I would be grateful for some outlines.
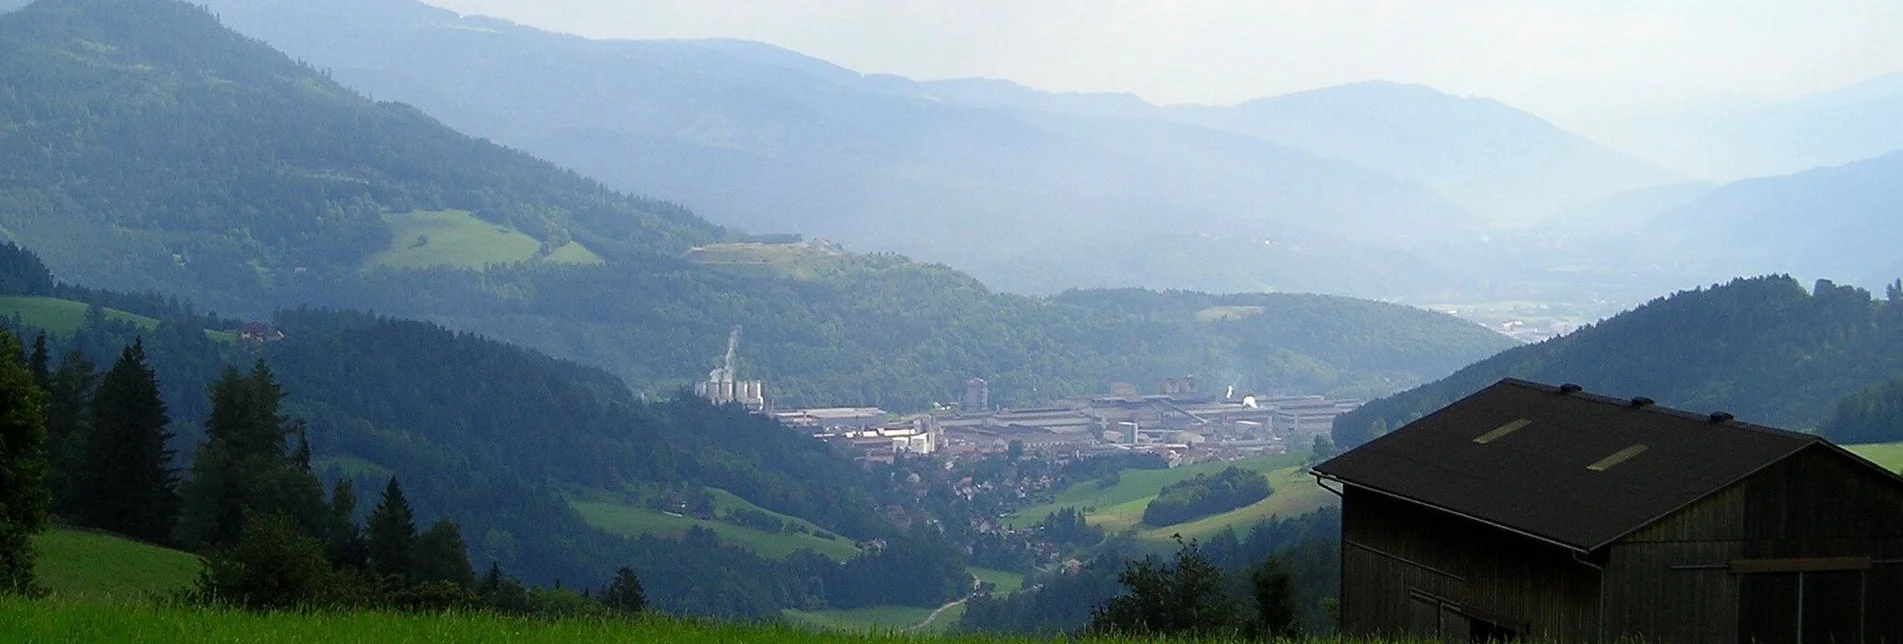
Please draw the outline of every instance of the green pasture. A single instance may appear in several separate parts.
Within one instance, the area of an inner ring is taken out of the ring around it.
[[[196,580],[200,567],[199,558],[187,553],[149,545],[102,533],[56,528],[35,536],[34,543],[39,555],[35,571],[39,583],[57,600],[116,603],[142,602],[190,587]]]
[[[541,241],[512,228],[481,220],[469,212],[460,210],[386,213],[382,218],[392,231],[391,247],[370,257],[363,269],[422,269],[443,267],[481,270],[489,266],[536,261],[565,264],[596,265],[604,263],[601,257],[577,243],[571,242],[540,258]]]
[[[767,557],[783,558],[801,549],[811,550],[838,561],[848,560],[858,553],[856,545],[846,537],[827,539],[817,536],[823,529],[803,519],[766,510],[728,492],[710,488],[717,513],[724,514],[742,508],[764,512],[789,524],[806,527],[806,535],[792,531],[772,533],[719,520],[706,521],[654,510],[620,495],[601,490],[580,490],[568,495],[569,504],[590,524],[614,534],[630,537],[652,534],[657,536],[678,537],[696,525],[713,531],[727,541]]]
[[[57,335],[69,336],[83,326],[89,305],[77,301],[46,297],[9,296],[0,298],[0,316],[17,316],[27,326],[40,328]],[[127,322],[147,331],[157,330],[159,323],[157,319],[108,308],[102,311],[107,319]],[[207,330],[206,335],[217,342],[234,342],[238,339],[237,334],[231,332]]]
[[[1023,588],[1025,579],[1024,575],[1008,571],[976,567],[968,567],[966,571],[982,582],[989,583],[995,587],[994,594],[1002,595],[1014,593]]]
[[[1903,470],[1903,441],[1894,443],[1857,445],[1845,446],[1848,450],[1881,466],[1891,471]]]
[[[1201,538],[1231,526],[1241,529],[1255,522],[1272,516],[1293,517],[1333,504],[1336,498],[1315,485],[1300,455],[1257,456],[1232,462],[1210,462],[1163,470],[1124,470],[1116,484],[1104,488],[1096,480],[1080,482],[1058,493],[1053,502],[1020,510],[1008,521],[1015,528],[1029,528],[1060,508],[1071,507],[1085,510],[1087,522],[1113,532],[1135,528],[1143,540],[1166,541],[1178,533],[1187,538]],[[1275,493],[1255,504],[1195,521],[1163,527],[1143,526],[1140,522],[1145,507],[1168,485],[1202,475],[1213,475],[1229,467],[1238,467],[1266,474]]]

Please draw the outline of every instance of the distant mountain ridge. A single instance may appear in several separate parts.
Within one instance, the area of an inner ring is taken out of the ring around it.
[[[1790,175],[1816,168],[1849,164],[1903,149],[1903,120],[1895,117],[1903,111],[1903,70],[1844,87],[1783,100],[1725,99],[1674,114],[1629,119],[1600,126],[1608,140],[1633,152],[1700,177],[1727,182],[1759,177]]]
[[[670,195],[725,223],[756,230],[793,230],[840,240],[851,248],[895,251],[957,266],[1004,290],[1042,292],[1068,287],[1127,285],[1233,291],[1288,290],[1393,296],[1471,282],[1472,244],[1483,235],[1475,218],[1418,182],[1328,154],[1185,122],[1128,95],[1048,95],[997,81],[919,81],[862,74],[767,45],[729,41],[593,41],[424,8],[406,0],[354,0],[316,5],[265,0],[213,0],[212,5],[236,27],[329,69],[348,83],[379,97],[406,99],[457,127],[535,152],[630,191]],[[1227,172],[1209,172],[1215,161],[1185,164],[1184,159],[1233,159]],[[1209,258],[1231,270],[1210,274]]]
[[[1371,402],[1337,420],[1333,430],[1338,444],[1350,447],[1405,424],[1508,376],[1552,384],[1574,383],[1593,393],[1621,397],[1650,397],[1661,405],[1703,412],[1726,411],[1745,421],[1799,430],[1817,427],[1839,399],[1903,374],[1903,292],[1893,292],[1888,300],[1873,300],[1870,292],[1821,280],[1809,290],[1787,275],[1745,279],[1674,294],[1562,337],[1510,350],[1465,368],[1440,381]]]
[[[1682,177],[1563,130],[1538,117],[1491,99],[1452,96],[1425,86],[1384,82],[1363,82],[1265,98],[1226,108],[1183,106],[1170,108],[1177,118],[1245,134],[1356,163],[1424,183],[1466,208],[1504,224],[1525,224],[1557,208],[1608,193],[1678,182]]]
[[[1878,288],[1903,275],[1903,259],[1895,251],[1903,245],[1903,150],[1839,166],[1819,168],[1788,176],[1752,179],[1719,186],[1701,197],[1658,215],[1650,227],[1661,245],[1659,257],[1699,258],[1689,267],[1705,280],[1746,270],[1771,270],[1810,276],[1826,276],[1868,288]]]

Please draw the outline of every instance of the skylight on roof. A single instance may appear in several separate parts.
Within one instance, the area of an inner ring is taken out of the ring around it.
[[[1507,423],[1480,436],[1473,439],[1473,442],[1477,444],[1486,444],[1495,441],[1508,434],[1525,427],[1532,422],[1527,419],[1518,419]]]
[[[1587,470],[1603,472],[1647,450],[1647,446],[1642,444],[1635,444],[1612,454],[1588,466]]]

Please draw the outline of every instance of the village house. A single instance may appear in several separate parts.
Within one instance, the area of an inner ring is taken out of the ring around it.
[[[1726,413],[1696,414],[1660,408],[1645,399],[1625,400],[1516,380],[1505,380],[1313,468],[1319,482],[1343,496],[1341,627],[1346,635],[1454,641],[1511,640],[1582,642],[1624,641],[1740,643],[1903,642],[1903,514],[1903,479],[1819,437],[1739,422]]]

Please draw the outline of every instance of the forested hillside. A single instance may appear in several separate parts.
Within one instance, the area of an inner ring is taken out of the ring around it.
[[[1555,384],[1574,383],[1593,393],[1622,397],[1650,397],[1662,405],[1697,411],[1726,411],[1745,421],[1802,430],[1817,427],[1841,397],[1903,375],[1903,287],[1893,287],[1882,301],[1865,291],[1820,280],[1810,291],[1788,275],[1737,280],[1660,299],[1567,336],[1511,350],[1461,370],[1443,380],[1370,403],[1336,420],[1334,434],[1337,444],[1348,448],[1413,420],[1508,376]]]
[[[297,292],[303,281],[355,273],[368,256],[393,244],[383,214],[461,207],[492,225],[519,230],[555,249],[572,239],[607,257],[674,253],[721,236],[719,229],[669,204],[626,197],[523,154],[455,133],[407,106],[371,102],[259,43],[219,27],[210,14],[179,2],[155,0],[50,0],[0,18],[0,83],[13,90],[0,95],[0,177],[0,225],[53,261],[53,269],[68,280],[134,291],[161,290],[222,309],[251,309]]]
[[[647,394],[664,397],[705,374],[732,325],[746,325],[743,368],[784,405],[872,404],[910,411],[953,396],[970,376],[994,380],[994,399],[1006,405],[1104,389],[1105,384],[1189,373],[1276,390],[1371,396],[1421,382],[1508,346],[1504,339],[1451,318],[1402,307],[1292,296],[1234,298],[1110,293],[1040,299],[997,294],[956,270],[885,255],[820,254],[789,265],[744,261],[712,266],[689,248],[745,239],[666,202],[625,196],[526,155],[456,133],[408,107],[363,99],[307,66],[221,27],[209,12],[176,0],[46,0],[0,19],[0,81],[17,90],[0,99],[0,225],[8,237],[46,257],[66,281],[131,292],[156,290],[257,321],[278,308],[325,306],[428,319],[608,369]],[[1202,315],[1190,302],[1257,307],[1254,315]]]
[[[95,393],[108,385],[96,371],[122,347],[141,343],[158,384],[179,464],[196,460],[212,413],[206,392],[227,364],[264,360],[286,394],[283,409],[308,445],[311,469],[321,481],[349,480],[356,490],[379,490],[392,475],[403,479],[420,519],[449,518],[461,525],[471,560],[483,568],[492,562],[535,583],[594,584],[624,564],[641,568],[654,602],[675,613],[767,617],[783,608],[897,602],[934,606],[961,591],[965,582],[962,557],[926,535],[905,535],[885,520],[860,468],[820,443],[737,407],[715,407],[692,397],[643,403],[608,373],[428,324],[355,313],[306,310],[285,312],[276,319],[280,341],[213,341],[202,331],[214,321],[168,305],[153,312],[164,320],[157,330],[105,317],[97,305],[78,329],[63,333],[4,319],[9,329],[34,343],[34,363],[45,370],[53,402],[48,421],[56,454],[71,453],[71,438],[87,430]],[[891,546],[841,563],[812,553],[770,560],[701,529],[674,536],[621,539],[587,524],[564,497],[577,488],[633,491],[649,487],[690,490],[717,488],[855,540],[885,539]],[[0,297],[24,294],[19,285],[51,283],[33,256],[9,245],[0,248]],[[74,494],[71,482],[55,477],[55,509]]]

